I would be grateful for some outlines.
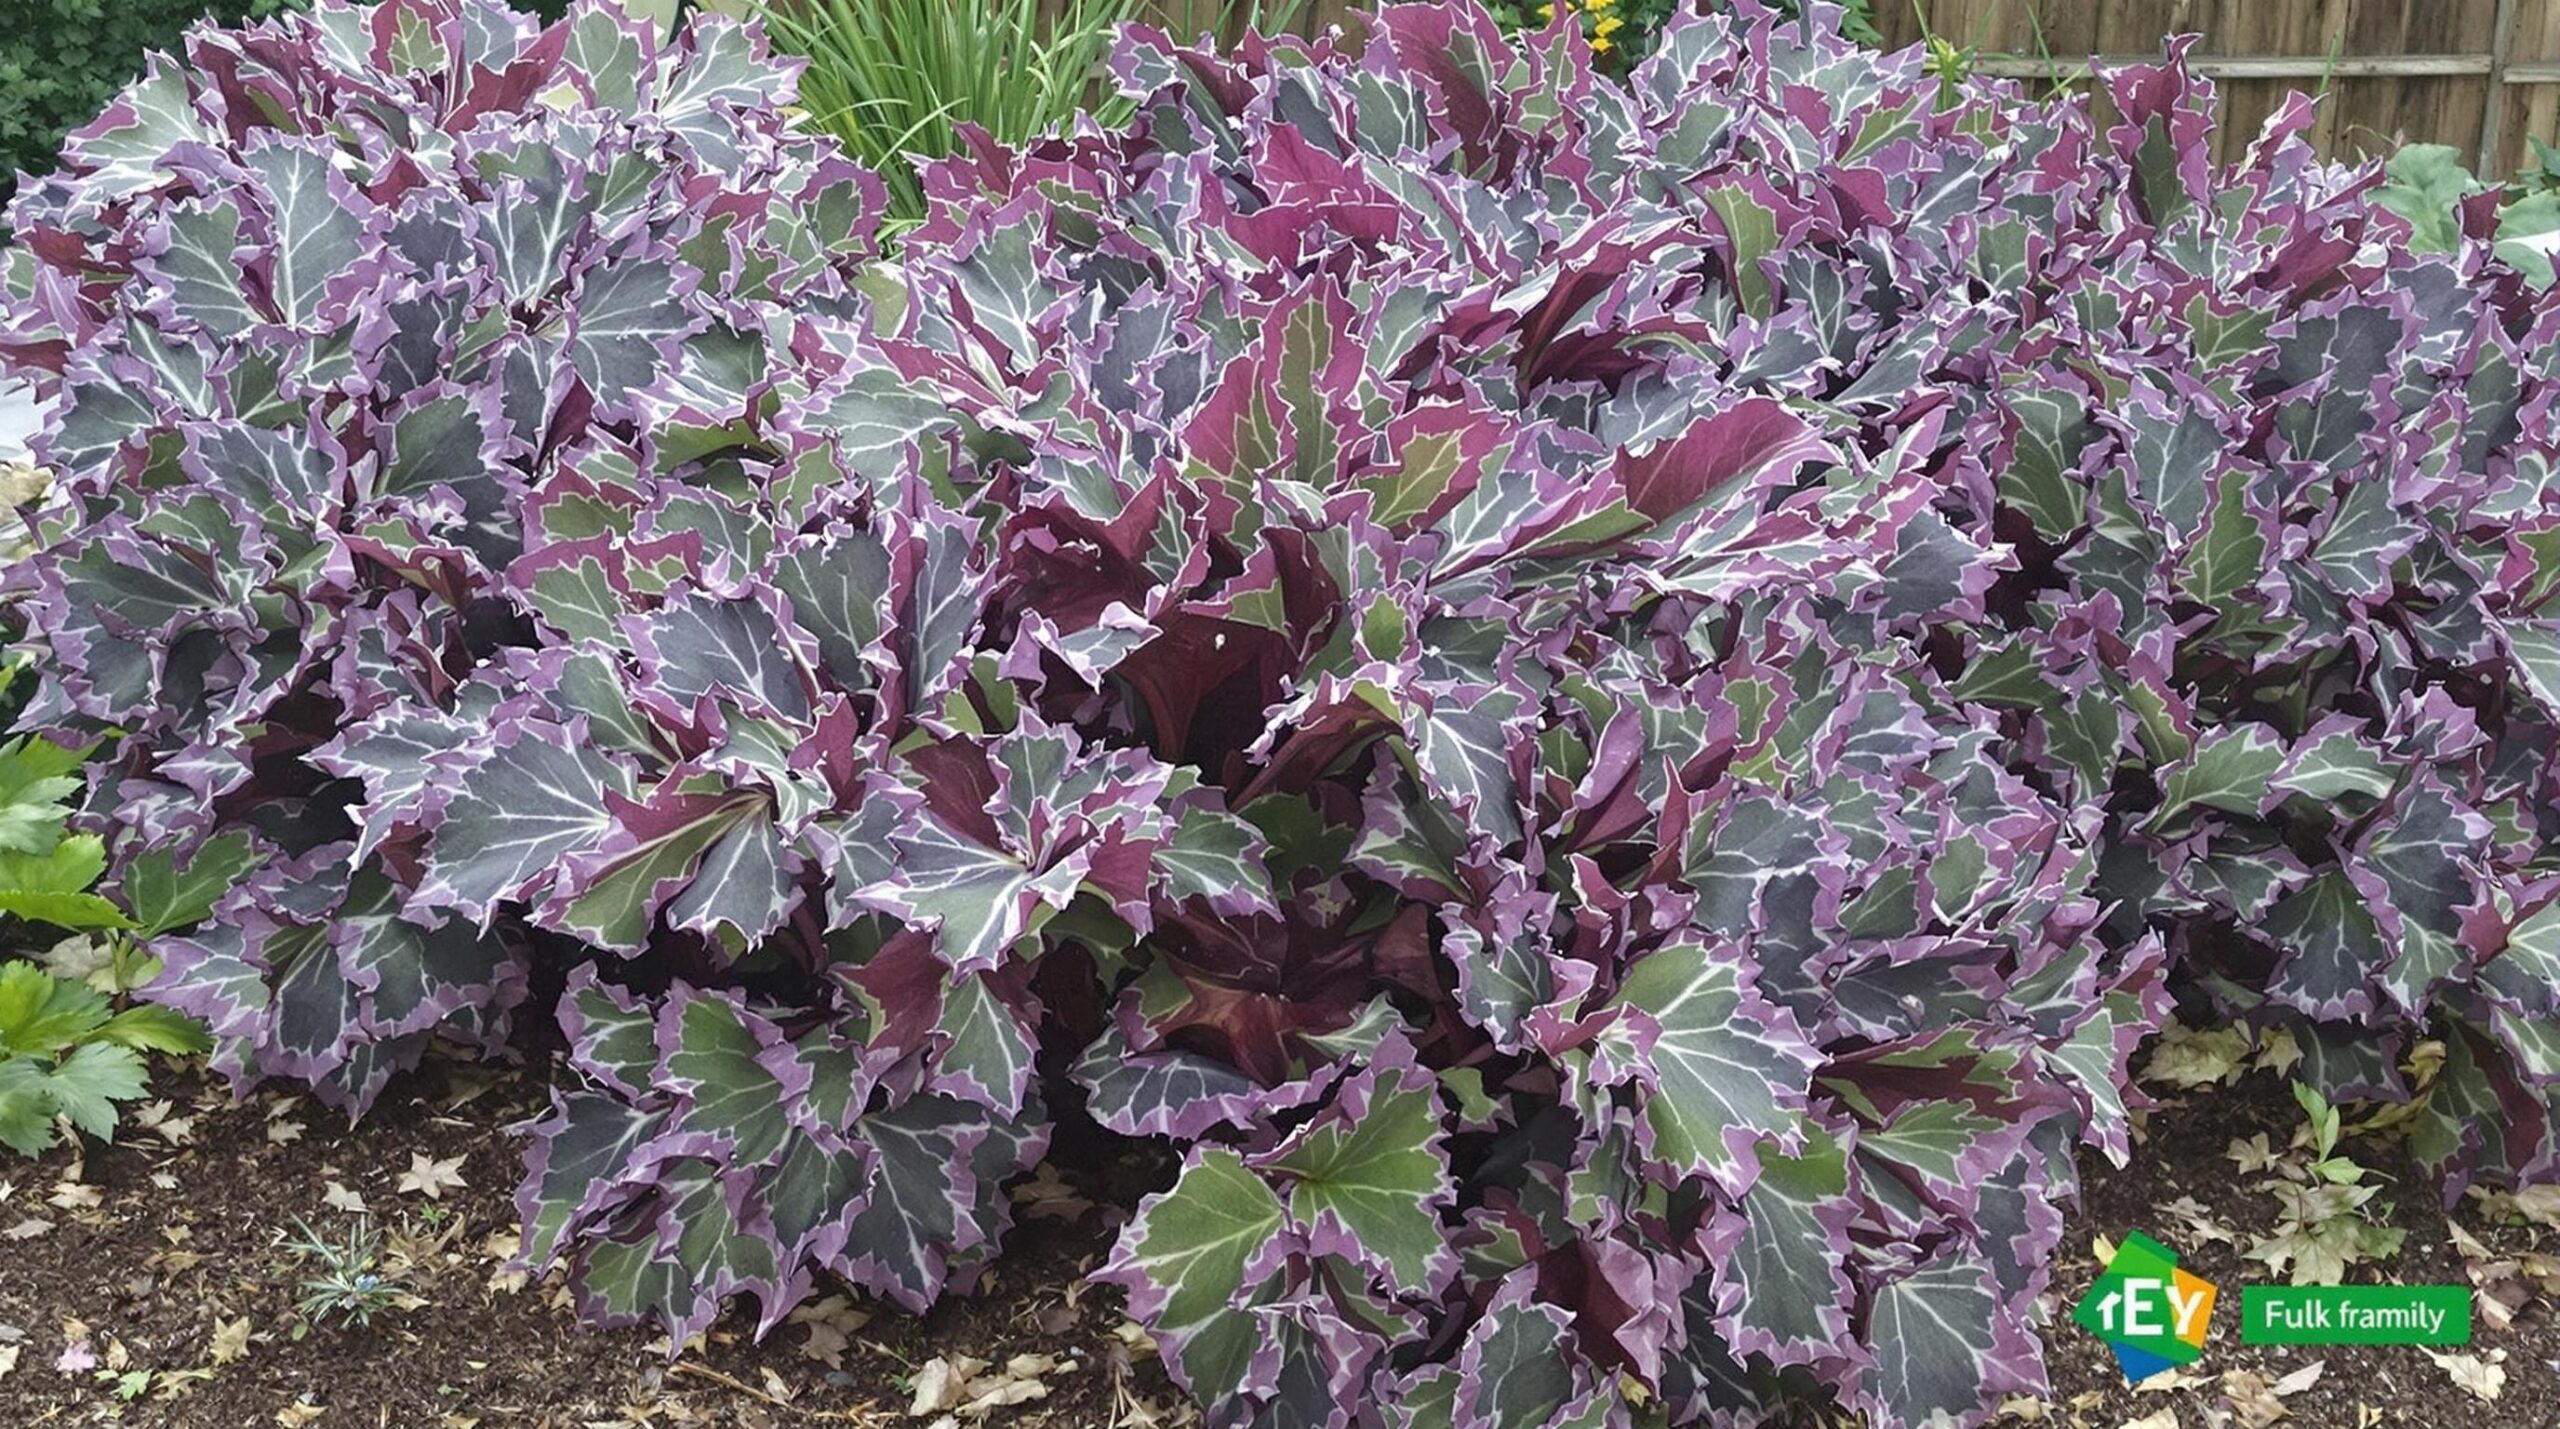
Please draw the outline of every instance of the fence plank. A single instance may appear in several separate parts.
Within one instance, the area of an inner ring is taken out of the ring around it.
[[[1889,45],[1912,44],[1931,32],[1980,49],[1982,71],[2034,81],[2102,56],[2103,65],[2150,60],[2171,34],[2198,33],[2197,68],[2217,80],[2223,120],[2216,151],[2224,159],[2237,158],[2285,94],[2298,89],[2324,95],[2312,141],[2333,158],[2375,153],[2403,140],[2448,143],[2466,152],[2488,175],[2508,174],[2529,155],[2528,135],[2560,143],[2560,0],[1919,0],[1918,5],[1879,0],[1877,22]]]
[[[2197,68],[2217,80],[2223,123],[2215,147],[2224,160],[2237,158],[2287,93],[2299,89],[2325,95],[2311,139],[2331,158],[2374,154],[2401,140],[2447,143],[2470,153],[2484,175],[2509,175],[2530,156],[2528,135],[2560,144],[2560,0],[1916,0],[1875,0],[1873,20],[1889,48],[1901,48],[1934,34],[1981,51],[1980,70],[2034,81],[2072,72],[2095,55],[2110,64],[2154,60],[2167,36],[2198,33]],[[1224,8],[1221,0],[1146,0],[1157,19],[1195,34]],[[1295,29],[1310,35],[1345,22],[1376,0],[1309,0]]]

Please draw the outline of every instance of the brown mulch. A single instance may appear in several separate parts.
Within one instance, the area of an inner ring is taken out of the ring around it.
[[[1025,1205],[1004,1257],[982,1288],[919,1319],[854,1296],[757,1344],[737,1313],[677,1360],[652,1332],[580,1329],[561,1283],[508,1274],[520,1143],[499,1129],[537,1113],[544,1092],[533,1076],[436,1065],[400,1083],[359,1127],[306,1100],[275,1094],[234,1106],[225,1090],[189,1072],[162,1073],[166,1110],[80,1161],[63,1148],[36,1162],[0,1161],[0,1426],[113,1422],[138,1426],[643,1429],[688,1425],[899,1424],[930,1429],[935,1416],[909,1417],[916,1375],[934,1360],[983,1363],[999,1388],[1008,1360],[1027,1366],[1041,1394],[960,1422],[1042,1429],[1137,1429],[1186,1417],[1146,1344],[1126,1325],[1116,1293],[1084,1285],[1129,1207],[1163,1167],[1127,1165],[1127,1148],[1060,1146],[1046,1216]],[[2317,1382],[2278,1401],[2290,1426],[2560,1429],[2560,1306],[2534,1301],[2466,1352],[2504,1352],[2505,1385],[2494,1403],[2475,1398],[2417,1348],[2245,1348],[2237,1338],[2238,1286],[2269,1278],[2239,1252],[2274,1223],[2275,1200],[2224,1156],[2228,1142],[2262,1130],[2281,1149],[2301,1117],[2277,1079],[2259,1075],[2154,1111],[2129,1169],[2087,1160],[2084,1206],[2072,1217],[2054,1279],[2050,1398],[2012,1405],[2003,1422],[2142,1429],[2265,1429],[2266,1402],[2245,1392],[2321,1361]],[[2104,1346],[2069,1323],[2069,1308],[2097,1274],[2090,1241],[2140,1229],[2164,1241],[2223,1292],[2205,1357],[2168,1389],[2130,1389]],[[416,1304],[357,1327],[309,1324],[295,1306],[311,1268],[280,1245],[297,1214],[325,1233],[351,1225],[350,1192],[407,1262]],[[2350,1278],[2466,1284],[2466,1267],[2432,1187],[2394,1144],[2374,1139],[2347,1149],[2391,1178],[2392,1219],[2409,1233],[2401,1256]],[[2560,1252],[2560,1232],[2499,1224],[2468,1201],[2455,1215],[2498,1255]],[[399,1184],[417,1156],[450,1166],[463,1183],[432,1198]],[[2196,1217],[2237,1244],[2196,1234]]]
[[[139,1426],[382,1426],[386,1429],[656,1429],[669,1425],[912,1424],[913,1378],[937,1356],[1008,1385],[1007,1362],[1023,1365],[1039,1389],[984,1421],[1036,1429],[1172,1422],[1176,1398],[1144,1341],[1127,1341],[1118,1293],[1082,1283],[1115,1234],[1109,1207],[1081,1205],[1079,1192],[1118,1196],[1123,1188],[1080,1185],[1071,1147],[1050,1204],[1072,1220],[1022,1207],[1005,1257],[972,1295],[950,1297],[921,1319],[850,1295],[817,1323],[787,1323],[757,1345],[751,1317],[734,1312],[673,1363],[662,1333],[581,1329],[558,1276],[528,1284],[506,1270],[518,1222],[511,1200],[522,1143],[497,1129],[538,1112],[542,1090],[521,1074],[484,1082],[474,1068],[430,1068],[398,1084],[358,1127],[306,1099],[262,1095],[236,1107],[219,1084],[165,1071],[155,1091],[172,1105],[158,1132],[137,1127],[79,1163],[63,1148],[34,1163],[0,1160],[0,1363],[0,1427],[108,1422]],[[282,1247],[297,1215],[326,1235],[356,1223],[336,1186],[362,1200],[388,1251],[414,1264],[404,1284],[422,1303],[377,1315],[368,1328],[306,1322],[296,1306],[313,1265]],[[458,1162],[461,1188],[399,1189],[414,1156]]]
[[[2284,1282],[2242,1253],[2276,1224],[2277,1200],[2225,1154],[2232,1142],[2263,1131],[2275,1150],[2285,1149],[2304,1117],[2281,1080],[2259,1071],[2226,1088],[2168,1101],[2148,1114],[2129,1166],[2119,1170],[2094,1155],[2083,1155],[2083,1202],[2066,1231],[2053,1283],[2054,1321],[2046,1336],[2052,1397],[2015,1418],[2100,1429],[2140,1422],[2144,1429],[2260,1429],[2246,1409],[2267,1404],[2248,1392],[2319,1362],[2323,1367],[2310,1387],[2282,1398],[2283,1424],[2308,1429],[2469,1429],[2560,1429],[2560,1304],[2529,1300],[2505,1330],[2491,1329],[2475,1311],[2474,1343],[2437,1352],[2502,1359],[2506,1382],[2494,1402],[2469,1394],[2421,1348],[2409,1346],[2248,1346],[2240,1340],[2240,1287]],[[2203,1356],[2182,1377],[2191,1388],[2130,1387],[2107,1345],[2070,1323],[2070,1310],[2098,1276],[2093,1238],[2117,1240],[2138,1229],[2178,1251],[2179,1266],[2217,1285],[2218,1295]],[[2407,1233],[2397,1257],[2349,1270],[2349,1283],[2473,1284],[2448,1226],[2449,1218],[2498,1255],[2560,1254],[2560,1233],[2493,1216],[2468,1197],[2448,1215],[2437,1187],[2394,1138],[2349,1138],[2341,1149],[2387,1179],[2388,1223]],[[2212,1229],[2233,1233],[2237,1243],[2211,1238]],[[2175,1419],[2143,1421],[2167,1410]]]

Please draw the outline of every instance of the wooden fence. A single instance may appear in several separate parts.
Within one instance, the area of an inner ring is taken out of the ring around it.
[[[2401,140],[2452,144],[2484,176],[2506,177],[2531,158],[2527,135],[2560,144],[2560,0],[1918,0],[1877,0],[1875,20],[1891,46],[1915,43],[1927,32],[1982,51],[1981,69],[2033,79],[2068,73],[2085,65],[2155,58],[2166,35],[2200,34],[2190,62],[2218,82],[2223,110],[2217,137],[2221,158],[2235,158],[2286,94],[2297,89],[2323,95],[2315,139],[2333,158],[2385,153]]]
[[[2195,67],[2216,79],[2224,108],[2217,138],[2221,158],[2236,158],[2288,91],[2322,94],[2316,138],[2324,153],[2340,158],[2385,153],[2401,140],[2452,144],[2484,175],[2505,177],[2531,158],[2527,135],[2560,145],[2560,0],[1872,0],[1875,22],[1892,48],[1916,43],[1929,33],[1979,49],[1981,70],[2035,80],[2083,74],[2089,62],[2118,63],[2158,57],[2165,36],[2196,32]],[[1154,9],[1179,31],[1198,32],[1220,14],[1225,0],[1150,0]],[[1304,28],[1319,29],[1367,6],[1366,0],[1303,0]]]

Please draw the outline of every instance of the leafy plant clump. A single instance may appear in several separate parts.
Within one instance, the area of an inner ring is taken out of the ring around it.
[[[889,267],[867,265],[877,186],[782,121],[787,79],[717,21],[662,51],[597,9],[543,33],[479,3],[403,0],[197,42],[119,103],[22,207],[11,354],[67,395],[46,451],[76,495],[26,576],[51,675],[33,724],[71,741],[127,731],[91,769],[93,821],[122,877],[236,838],[255,865],[191,935],[164,939],[159,999],[206,1013],[234,1076],[295,1076],[356,1111],[435,1037],[496,1051],[555,1024],[582,1079],[541,1126],[520,1202],[534,1260],[568,1255],[590,1315],[664,1321],[679,1344],[742,1291],[772,1327],[825,1270],[916,1308],[978,1273],[1058,1111],[1184,1151],[1106,1268],[1218,1422],[1548,1425],[1758,1417],[1795,1395],[1832,1395],[1883,1425],[1972,1418],[2043,1379],[2032,1323],[2081,1141],[2125,1155],[2126,1056],[2163,1015],[2172,956],[2226,1009],[2290,1027],[2327,1096],[2394,1088],[2388,1042],[2424,1025],[2448,1052],[2411,1125],[2454,1182],[2554,1174],[2554,702],[2551,302],[2468,228],[2451,255],[2414,254],[2365,173],[2317,164],[2289,108],[2235,173],[2207,161],[2208,93],[2173,60],[2115,81],[2122,126],[1846,46],[1828,24],[1688,18],[1622,86],[1563,25],[1516,47],[1472,5],[1390,6],[1363,39],[1192,52],[1140,30],[1118,52],[1129,125],[971,151],[925,172],[932,209]]]
[[[22,945],[70,930],[76,935],[44,954],[45,964],[0,959],[0,1144],[29,1157],[51,1148],[60,1125],[110,1141],[118,1123],[118,1104],[142,1096],[146,1074],[143,1053],[202,1053],[211,1045],[200,1025],[161,1005],[117,1009],[113,1002],[159,970],[131,936],[137,928],[158,931],[203,917],[212,900],[176,908],[164,897],[145,905],[157,925],[141,924],[92,889],[108,864],[102,839],[66,829],[86,751],[24,735],[0,745],[0,913],[7,938]],[[0,665],[0,698],[20,681],[23,663]]]
[[[55,1144],[57,1122],[104,1141],[112,1141],[118,1118],[118,1104],[140,1098],[145,1090],[144,1052],[184,1054],[207,1050],[204,1032],[189,1019],[161,1006],[140,1006],[113,1013],[106,998],[86,986],[58,978],[31,963],[0,961],[0,1143],[24,1156],[38,1156]]]

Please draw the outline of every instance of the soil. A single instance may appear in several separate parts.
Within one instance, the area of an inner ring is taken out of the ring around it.
[[[988,1367],[963,1390],[1021,1396],[984,1422],[1038,1429],[1175,1422],[1178,1402],[1147,1342],[1123,1319],[1118,1292],[1083,1283],[1116,1234],[1115,1200],[1135,1204],[1127,1168],[1078,1167],[1072,1147],[1053,1160],[1064,1172],[1021,1204],[1006,1254],[973,1295],[949,1297],[923,1318],[847,1295],[801,1313],[758,1345],[751,1317],[734,1312],[673,1362],[663,1333],[580,1328],[558,1275],[529,1284],[508,1269],[518,1222],[511,1200],[521,1143],[499,1129],[538,1113],[544,1090],[529,1077],[434,1065],[398,1083],[358,1127],[309,1101],[274,1094],[234,1106],[226,1089],[187,1073],[164,1073],[154,1091],[169,1104],[157,1130],[130,1126],[116,1146],[0,1164],[0,1426],[102,1423],[211,1429],[273,1425],[393,1429],[659,1429],[663,1426],[926,1425],[936,1416],[909,1417],[916,1377],[934,1361]],[[361,1200],[411,1301],[358,1326],[308,1320],[296,1304],[317,1266],[284,1246],[305,1224],[335,1239],[358,1223],[348,1193]],[[459,1187],[435,1178],[437,1198],[400,1186],[415,1158],[452,1164]]]
[[[138,1426],[619,1429],[840,1423],[933,1429],[934,1414],[910,1416],[918,1379],[983,1365],[962,1392],[1019,1399],[960,1422],[1042,1429],[1140,1429],[1190,1418],[1113,1292],[1084,1284],[1137,1195],[1165,1173],[1114,1149],[1061,1146],[985,1285],[918,1318],[847,1295],[800,1314],[759,1345],[736,1313],[672,1361],[663,1335],[579,1329],[561,1283],[509,1274],[519,1144],[499,1129],[536,1113],[545,1091],[533,1076],[434,1065],[399,1083],[360,1127],[296,1097],[262,1095],[243,1104],[189,1071],[164,1071],[150,1107],[114,1146],[0,1165],[0,1426],[113,1422]],[[2473,1396],[2416,1347],[2244,1348],[2237,1339],[2237,1286],[2270,1278],[2239,1252],[2275,1222],[2275,1199],[2226,1157],[2228,1143],[2263,1130],[2281,1151],[2301,1116],[2273,1077],[2253,1074],[2238,1086],[2157,1108],[2127,1170],[2091,1157],[2053,1281],[2049,1398],[2011,1403],[2005,1420],[2110,1429],[2263,1429],[2276,1406],[2291,1426],[2560,1429],[2560,1305],[2534,1299],[2464,1352],[2502,1358],[2505,1382],[2494,1403]],[[2067,1311],[2098,1273],[2090,1242],[2140,1229],[2166,1242],[2225,1296],[2204,1358],[2187,1371],[2131,1389],[2103,1345],[2070,1325]],[[300,1220],[331,1235],[353,1226],[359,1199],[412,1300],[360,1326],[312,1322],[296,1306],[314,1265],[283,1246]],[[2356,1159],[2393,1178],[2391,1219],[2408,1233],[2400,1256],[2349,1278],[2466,1284],[2466,1264],[2430,1184],[2385,1140],[2351,1142]],[[2468,1201],[2454,1215],[2499,1256],[2560,1251],[2560,1233],[2505,1224]],[[2317,1382],[2274,1400],[2247,1392],[2321,1361]]]
[[[2505,1329],[2492,1328],[2476,1310],[2473,1344],[2436,1351],[2492,1359],[2507,1377],[2494,1402],[2475,1397],[2419,1346],[2247,1346],[2239,1341],[2240,1286],[2283,1281],[2242,1252],[2276,1226],[2278,1202],[2264,1187],[2266,1173],[2244,1174],[2227,1153],[2233,1142],[2265,1133],[2271,1149],[2285,1151],[2303,1117],[2281,1080],[2254,1072],[2230,1087],[2170,1100],[2149,1112],[2128,1168],[2083,1155],[2083,1203],[2065,1233],[2052,1286],[2054,1320],[2045,1335],[2052,1396],[2011,1418],[2104,1429],[2135,1423],[2143,1429],[2261,1429],[2266,1402],[2248,1393],[2319,1362],[2316,1382],[2281,1399],[2286,1424],[2312,1429],[2460,1429],[2560,1429],[2560,1305],[2547,1295],[2526,1301]],[[2070,1323],[2070,1310],[2099,1275],[2093,1239],[2116,1241],[2138,1229],[2178,1251],[2180,1267],[2217,1285],[2219,1293],[2204,1354],[2189,1370],[2130,1387],[2107,1346]],[[2399,1253],[2384,1262],[2351,1267],[2349,1283],[2473,1284],[2454,1236],[2455,1225],[2499,1257],[2560,1253],[2560,1232],[2515,1223],[2467,1197],[2448,1213],[2437,1186],[2394,1138],[2349,1136],[2342,1150],[2387,1180],[2385,1221],[2406,1233]]]

